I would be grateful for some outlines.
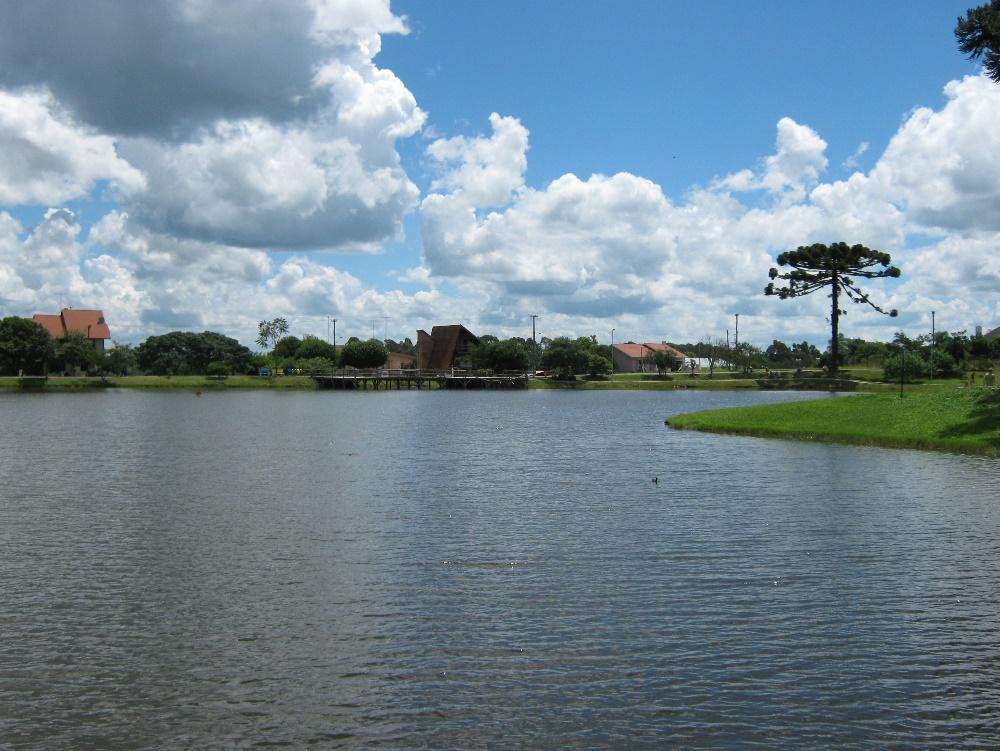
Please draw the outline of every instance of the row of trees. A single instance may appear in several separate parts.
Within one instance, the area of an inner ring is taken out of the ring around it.
[[[78,332],[69,332],[56,340],[41,326],[32,320],[16,317],[0,319],[0,375],[40,375],[49,373],[90,374],[106,373],[120,375],[138,372],[167,375],[250,372],[255,365],[253,353],[236,340],[214,332],[193,333],[177,331],[149,338],[135,347],[117,344],[105,351],[96,349],[91,341]]]

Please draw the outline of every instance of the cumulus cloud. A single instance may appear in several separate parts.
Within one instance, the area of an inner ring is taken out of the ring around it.
[[[29,3],[5,4],[0,25],[0,84],[8,88],[45,85],[86,123],[113,135],[153,135],[182,138],[210,122],[258,117],[280,122],[307,116],[329,103],[330,91],[310,86],[314,69],[333,52],[370,60],[378,51],[378,34],[405,32],[405,25],[388,10],[388,1],[362,2],[305,1],[276,3],[269,0],[146,0],[139,2],[78,3],[73,0],[34,0]]]
[[[41,0],[25,6],[0,6],[0,87],[0,177],[7,177],[0,198],[8,204],[32,202],[55,204],[88,192],[96,180],[110,180],[123,209],[152,231],[212,243],[272,249],[374,250],[401,234],[403,217],[418,204],[419,192],[401,166],[395,143],[420,131],[426,117],[409,91],[393,73],[374,64],[382,33],[407,33],[404,21],[391,13],[387,1],[295,0],[279,4],[263,0],[181,0],[83,5],[65,0]]]
[[[49,92],[42,90],[29,90],[14,93],[0,91],[0,204],[60,203],[87,195],[99,180],[107,180],[124,189],[141,190],[146,186],[143,175],[118,155],[113,140],[75,122],[69,114],[59,108]]]
[[[490,137],[467,138],[462,136],[436,140],[427,147],[427,152],[444,170],[440,176],[432,182],[431,190],[451,190],[455,199],[462,198],[468,205],[481,208],[502,206],[509,202],[513,192],[521,186],[527,165],[528,131],[517,119],[492,113],[489,118],[493,133]]]
[[[445,169],[422,204],[425,273],[479,290],[483,319],[501,324],[538,312],[570,331],[600,331],[612,320],[618,329],[696,339],[709,324],[718,330],[738,310],[752,336],[755,315],[767,319],[767,336],[809,336],[823,342],[827,299],[819,295],[785,304],[761,294],[777,252],[814,242],[857,241],[892,253],[905,274],[900,282],[876,282],[866,286],[885,306],[906,309],[937,300],[945,310],[950,299],[965,292],[996,293],[1000,238],[992,224],[1000,203],[1000,169],[967,168],[999,138],[1000,90],[984,79],[971,77],[947,86],[948,103],[940,110],[915,110],[868,174],[856,172],[844,180],[821,182],[827,144],[813,129],[784,117],[776,125],[775,153],[760,160],[757,168],[744,170],[691,191],[682,202],[672,202],[655,183],[632,174],[596,175],[583,179],[569,173],[538,189],[523,184],[528,133],[516,119],[492,116],[493,136],[438,140],[427,151]],[[898,322],[861,313],[848,319],[856,335],[888,337]],[[964,305],[966,315],[988,319],[997,303],[980,298]],[[938,233],[942,240],[913,251],[909,245],[912,234]],[[762,191],[773,199],[768,204],[746,205],[740,197],[746,191]],[[520,136],[502,149],[501,127]],[[949,233],[948,227],[961,227],[962,238]]]
[[[905,210],[911,222],[925,227],[964,231],[1000,231],[1000,87],[981,74],[950,82],[944,89],[948,101],[942,109],[919,108],[913,112],[892,139],[870,175],[880,192]]]
[[[738,192],[764,190],[789,202],[801,201],[809,188],[816,184],[820,174],[827,166],[825,151],[828,145],[812,128],[798,123],[787,117],[780,119],[777,125],[776,152],[766,158],[759,173],[745,169],[717,181],[715,187]]]

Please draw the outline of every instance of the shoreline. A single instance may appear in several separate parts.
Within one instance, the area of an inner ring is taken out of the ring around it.
[[[953,387],[949,389],[910,391],[901,399],[898,395],[869,393],[854,399],[809,401],[719,409],[677,415],[665,421],[669,428],[733,435],[854,445],[939,451],[1000,458],[1000,392],[979,388],[962,389]]]
[[[545,378],[530,378],[526,390],[554,389],[559,390],[642,390],[646,391],[707,390],[717,391],[758,390],[834,392],[853,393],[858,392],[873,393],[898,391],[897,384],[853,378],[806,377],[798,378],[764,378],[720,376],[715,378],[682,376],[661,376],[620,374],[612,378],[561,381]],[[47,378],[0,377],[0,393],[68,393],[121,388],[145,390],[296,390],[301,391],[322,390],[311,376],[294,375],[264,376],[236,375],[222,378],[201,375],[179,376],[145,376],[54,376]],[[936,382],[932,384],[910,384],[906,389],[915,391],[941,387],[948,382]]]

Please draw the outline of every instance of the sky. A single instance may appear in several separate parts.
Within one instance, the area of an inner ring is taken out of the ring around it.
[[[36,0],[0,4],[0,316],[56,312],[62,307],[101,308],[120,344],[173,330],[219,331],[255,348],[258,321],[284,316],[295,336],[346,337],[402,339],[437,324],[462,323],[479,335],[530,336],[533,314],[538,337],[595,335],[601,340],[690,342],[727,336],[739,314],[740,339],[765,347],[775,339],[827,344],[829,299],[819,293],[785,302],[762,294],[777,254],[803,245],[843,241],[889,252],[903,276],[862,285],[882,307],[900,310],[896,319],[851,304],[840,328],[846,336],[888,341],[900,329],[912,337],[936,329],[954,331],[1000,326],[1000,88],[957,50],[952,29],[969,0],[703,2],[627,0],[474,0],[111,0],[101,3]]]

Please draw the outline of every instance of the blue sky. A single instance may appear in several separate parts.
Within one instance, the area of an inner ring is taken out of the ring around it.
[[[738,312],[742,337],[764,347],[774,338],[825,344],[825,298],[780,302],[761,294],[775,254],[796,245],[843,240],[885,249],[904,272],[900,282],[870,285],[876,298],[902,312],[897,321],[852,308],[844,325],[846,335],[884,340],[901,327],[913,336],[929,326],[930,310],[949,331],[1000,323],[1000,90],[957,51],[952,30],[965,2],[484,2],[321,0],[120,3],[86,13],[66,0],[47,0],[0,20],[0,314],[28,315],[67,306],[104,308],[116,340],[133,342],[173,328],[222,331],[251,345],[258,320],[284,314],[295,333],[326,336],[328,316],[338,318],[338,339],[385,332],[398,339],[435,324],[462,322],[478,333],[526,335],[534,312],[543,336],[596,334],[600,339],[689,341],[723,336]]]

